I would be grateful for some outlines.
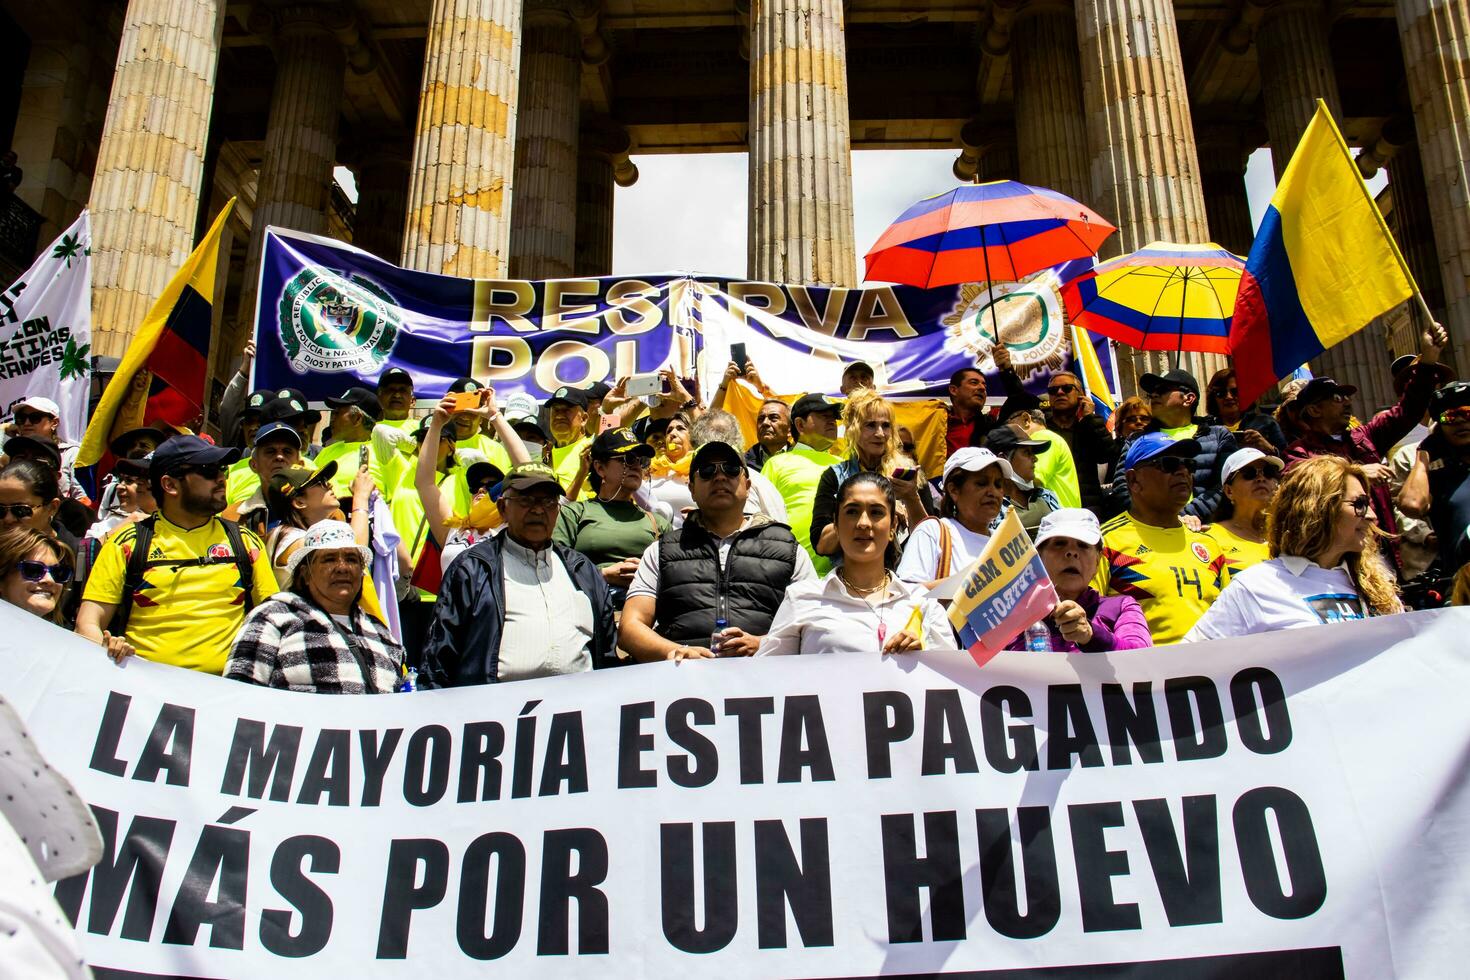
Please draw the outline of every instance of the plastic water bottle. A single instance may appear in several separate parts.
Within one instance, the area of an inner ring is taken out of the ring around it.
[[[716,620],[715,627],[710,640],[710,648],[712,653],[716,656],[720,656],[720,648],[723,632],[727,628],[728,624],[725,619],[721,618]]]
[[[1024,631],[1025,649],[1032,652],[1052,652],[1052,645],[1049,631],[1044,619],[1031,625]]]

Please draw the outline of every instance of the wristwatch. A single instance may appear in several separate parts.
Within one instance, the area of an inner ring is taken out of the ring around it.
[[[697,407],[697,400],[692,397],[680,406],[682,410],[688,410]]]

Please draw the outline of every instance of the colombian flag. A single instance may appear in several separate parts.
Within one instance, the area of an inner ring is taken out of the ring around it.
[[[160,423],[166,428],[175,428],[193,420],[202,410],[207,375],[213,301],[220,243],[224,224],[236,201],[231,197],[201,241],[158,297],[131,341],[116,372],[108,384],[89,423],[78,454],[77,466],[91,465],[102,459],[111,437],[130,428]],[[146,402],[132,392],[133,382],[140,374],[149,380]]]
[[[1237,296],[1230,336],[1230,348],[1238,374],[1241,404],[1250,404],[1274,383],[1416,293],[1417,287],[1330,114],[1319,99],[1317,110],[1289,163],[1254,240]]]

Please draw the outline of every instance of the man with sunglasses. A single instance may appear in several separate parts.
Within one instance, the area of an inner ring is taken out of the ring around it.
[[[697,448],[691,461],[689,485],[696,507],[679,530],[664,535],[643,552],[624,607],[618,643],[638,661],[753,655],[780,605],[786,589],[794,581],[811,581],[817,577],[809,557],[788,526],[759,513],[745,513],[751,481],[741,452],[724,441],[710,441]]]
[[[445,572],[424,652],[420,683],[427,688],[468,686],[578,672],[617,664],[614,611],[605,580],[595,564],[581,553],[553,541],[563,489],[554,469],[541,462],[527,462],[510,468],[497,504],[506,529],[469,547]]]
[[[215,674],[222,673],[228,654],[249,610],[276,591],[276,579],[259,536],[219,518],[225,507],[225,470],[240,450],[215,446],[196,436],[173,436],[156,449],[149,464],[150,483],[160,510],[152,517],[123,526],[104,542],[86,583],[75,631],[101,645],[117,611],[124,611],[125,627],[120,631],[142,657]]]
[[[1399,508],[1412,517],[1427,518],[1433,529],[1442,578],[1452,576],[1462,564],[1470,560],[1470,548],[1466,542],[1466,530],[1470,525],[1470,382],[1455,382],[1437,391],[1431,399],[1430,414],[1434,423],[1429,434],[1418,447],[1414,465],[1398,497]]]
[[[1104,497],[1101,479],[1107,468],[1117,457],[1117,445],[1104,420],[1090,410],[1091,400],[1083,390],[1080,380],[1072,372],[1058,372],[1051,375],[1047,385],[1048,405],[1045,411],[1046,429],[1060,437],[1070,449],[1075,464],[1081,506],[1098,513],[1103,509]]]
[[[1189,440],[1198,448],[1188,456],[1194,492],[1183,506],[1182,513],[1196,518],[1205,524],[1211,521],[1222,497],[1221,480],[1225,462],[1239,447],[1233,433],[1225,426],[1213,424],[1207,419],[1196,414],[1200,399],[1199,384],[1189,372],[1177,369],[1161,374],[1144,374],[1139,379],[1139,387],[1148,399],[1153,420],[1142,434],[1161,433],[1176,441]],[[1130,484],[1122,475],[1116,477],[1109,493],[1110,508],[1129,509]],[[1120,460],[1129,452],[1130,439],[1119,446]],[[1120,475],[1125,471],[1121,465],[1114,471]]]
[[[1101,595],[1129,595],[1141,605],[1156,645],[1178,643],[1220,594],[1227,564],[1213,538],[1185,527],[1179,516],[1193,493],[1193,462],[1202,448],[1191,438],[1177,440],[1162,431],[1145,432],[1130,441],[1122,465],[1130,494],[1130,510],[1102,524],[1103,552],[1094,586]]]
[[[1355,386],[1341,384],[1328,377],[1313,378],[1297,393],[1295,404],[1303,433],[1289,444],[1283,456],[1288,473],[1298,463],[1322,455],[1338,455],[1362,466],[1372,482],[1369,492],[1379,528],[1396,538],[1399,528],[1393,505],[1392,471],[1385,460],[1391,449],[1411,432],[1428,410],[1436,384],[1442,379],[1439,357],[1448,339],[1437,322],[1422,334],[1418,361],[1403,370],[1399,402],[1358,426],[1352,427],[1351,396],[1358,392]],[[1403,575],[1403,564],[1396,540],[1389,540],[1384,549],[1397,575]]]

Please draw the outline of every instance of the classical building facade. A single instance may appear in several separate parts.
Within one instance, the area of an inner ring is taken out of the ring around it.
[[[214,362],[223,376],[242,345],[262,229],[272,223],[338,236],[406,266],[460,276],[542,278],[610,271],[614,188],[638,179],[630,154],[749,152],[749,277],[853,286],[854,235],[851,149],[954,148],[958,178],[1018,178],[1076,195],[1119,226],[1109,250],[1129,250],[1153,240],[1214,241],[1244,253],[1252,228],[1243,179],[1246,157],[1269,144],[1279,172],[1320,97],[1336,114],[1365,174],[1389,171],[1393,225],[1430,304],[1450,329],[1459,358],[1470,341],[1470,0],[580,0],[0,0],[6,51],[0,121],[25,175],[0,218],[2,262],[18,263],[90,202],[95,222],[97,352],[114,356],[218,206],[237,195]],[[1321,369],[1377,379],[1390,352],[1413,342],[1401,319],[1363,332],[1324,357]],[[354,172],[359,197],[350,203],[332,178],[339,165]],[[1134,371],[1159,366],[1158,356],[1138,356]]]

